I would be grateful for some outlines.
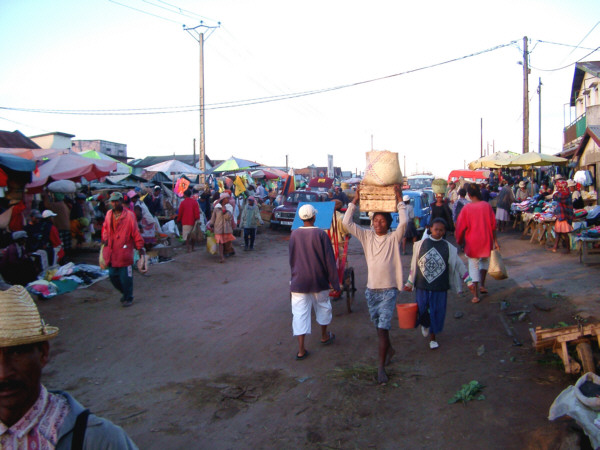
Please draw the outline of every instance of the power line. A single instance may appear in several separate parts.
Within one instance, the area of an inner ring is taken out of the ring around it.
[[[560,43],[550,41],[538,40],[535,42],[541,43],[555,45],[569,47],[574,48],[578,48],[584,50],[593,50],[592,48],[588,48],[575,45]]]
[[[592,50],[592,51],[576,61],[564,66],[552,69],[543,69],[534,67],[530,65],[530,67],[536,70],[546,72],[550,72],[562,70],[571,66],[576,63],[581,61],[597,51],[600,50],[600,47],[596,47],[598,48]]]
[[[372,83],[389,79],[437,67],[484,54],[506,47],[514,45],[517,41],[512,41],[508,43],[499,45],[483,50],[459,57],[393,74],[347,84],[324,88],[300,92],[250,99],[229,101],[205,105],[205,110],[209,110],[240,107],[286,100],[325,93]],[[5,110],[51,114],[82,115],[137,115],[166,114],[190,112],[199,110],[199,105],[190,105],[188,106],[178,106],[147,108],[138,108],[99,110],[64,110],[33,108],[26,108],[8,107],[0,106],[0,110]]]
[[[184,9],[172,4],[167,2],[163,0],[156,0],[159,2],[167,5],[177,9],[184,12],[188,13],[194,16],[197,18],[203,19],[215,22],[218,22],[215,20],[198,14],[192,11]]]
[[[115,0],[108,0],[108,1],[121,6],[134,10],[138,12],[152,16],[160,19],[181,25],[181,22],[167,18],[166,17],[151,13],[125,4],[118,2]]]
[[[575,49],[579,47],[579,46],[592,32],[600,23],[600,21],[599,21],[592,27],[588,33],[584,36],[573,50],[563,58],[563,61],[575,51]]]

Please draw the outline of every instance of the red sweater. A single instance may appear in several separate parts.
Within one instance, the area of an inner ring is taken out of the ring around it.
[[[475,258],[486,258],[490,256],[494,243],[494,232],[496,229],[496,219],[492,207],[486,202],[481,201],[470,203],[465,205],[461,211],[457,221],[455,235],[459,245],[465,245],[465,253],[468,257]]]
[[[110,251],[104,253],[106,264],[116,268],[129,266],[133,264],[133,252],[134,248],[140,249],[144,247],[144,241],[139,231],[135,215],[125,207],[117,220],[113,216],[113,210],[108,210],[102,229],[102,240],[107,242]]]
[[[197,201],[191,198],[185,198],[180,205],[178,213],[177,220],[179,222],[183,225],[194,225],[195,221],[200,218],[200,214],[199,205]]]

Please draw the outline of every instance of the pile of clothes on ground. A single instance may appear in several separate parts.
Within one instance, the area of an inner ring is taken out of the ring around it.
[[[80,288],[85,288],[101,280],[108,278],[108,270],[102,270],[99,266],[87,264],[79,264],[69,263],[62,266],[54,266],[49,268],[41,274],[38,279],[28,284],[25,288],[32,294],[38,295],[46,299]]]

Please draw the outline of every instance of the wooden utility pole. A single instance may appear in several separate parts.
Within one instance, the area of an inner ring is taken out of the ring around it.
[[[528,88],[528,78],[529,72],[528,59],[528,40],[526,35],[523,39],[523,109],[523,153],[529,153],[529,111]]]
[[[483,118],[481,118],[480,121],[480,157],[483,157]]]
[[[193,27],[184,27],[184,31],[187,31],[199,44],[199,120],[200,124],[199,155],[199,168],[202,172],[199,180],[201,184],[205,183],[205,140],[204,99],[204,59],[203,57],[204,33],[198,30],[201,29],[206,29],[209,33],[208,37],[216,28],[220,27],[220,21],[217,26],[208,26],[203,23],[203,21],[200,21],[200,25]]]
[[[542,113],[541,115],[542,107],[541,109],[542,99],[542,85],[541,78],[540,76],[537,92],[539,96],[539,107],[538,128],[538,153],[541,153],[541,121]]]

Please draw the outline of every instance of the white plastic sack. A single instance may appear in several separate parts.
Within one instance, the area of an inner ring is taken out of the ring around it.
[[[74,181],[68,180],[60,180],[52,182],[48,185],[48,189],[52,192],[59,193],[74,193],[76,190],[76,185]]]
[[[167,234],[174,235],[178,236],[179,238],[180,234],[178,228],[174,220],[165,223],[162,227],[162,232]]]

